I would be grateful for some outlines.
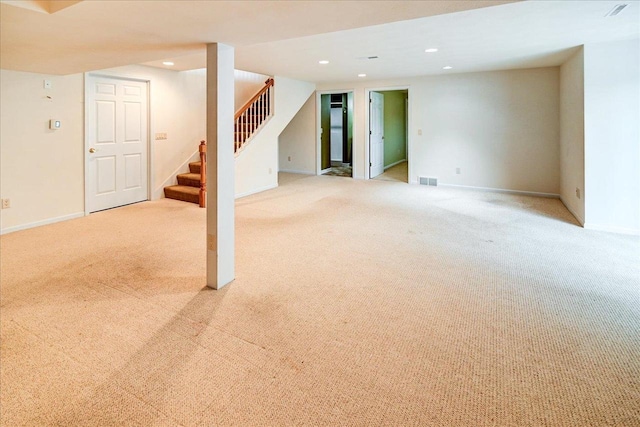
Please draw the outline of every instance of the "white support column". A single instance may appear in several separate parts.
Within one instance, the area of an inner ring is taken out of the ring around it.
[[[235,193],[234,189],[235,163],[233,148],[234,106],[234,51],[232,47],[217,43],[207,44],[207,199],[207,286],[218,290],[235,279],[235,254],[234,213]]]

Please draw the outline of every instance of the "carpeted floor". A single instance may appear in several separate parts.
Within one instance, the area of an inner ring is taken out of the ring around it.
[[[166,199],[98,213],[84,218],[1,236],[0,363],[0,425],[11,426],[640,426],[640,239],[581,229],[558,200],[428,187],[398,183],[282,174],[280,188],[237,200],[237,279],[221,291],[205,289],[205,211],[195,205]]]

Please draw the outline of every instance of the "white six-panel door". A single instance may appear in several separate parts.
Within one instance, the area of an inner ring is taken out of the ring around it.
[[[384,172],[384,98],[383,94],[376,92],[370,92],[370,137],[369,141],[370,161],[370,178],[376,177]]]
[[[143,82],[95,76],[88,76],[87,80],[86,161],[86,197],[89,213],[146,200],[148,199],[148,178],[147,83]]]

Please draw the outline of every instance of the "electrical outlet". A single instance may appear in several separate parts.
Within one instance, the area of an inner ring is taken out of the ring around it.
[[[46,79],[45,81],[44,79],[43,85],[44,89],[50,89],[52,88],[52,84],[51,80]]]
[[[2,199],[2,209],[7,209],[11,207],[10,203],[10,199]]]
[[[456,168],[456,174],[461,174],[461,169],[460,168]]]
[[[576,196],[579,200],[581,197],[580,189],[578,188],[576,188]]]
[[[291,159],[291,156],[288,156],[288,160],[290,163]]]

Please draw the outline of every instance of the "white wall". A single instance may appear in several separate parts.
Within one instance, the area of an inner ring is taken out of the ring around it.
[[[264,87],[265,83],[269,76],[241,70],[234,70],[234,103],[235,107],[234,111],[237,111],[261,89]]]
[[[294,117],[289,124],[279,136],[279,171],[286,172],[309,174],[315,174],[316,163],[315,159],[316,153],[316,141],[315,137],[316,127],[316,98],[313,93]]]
[[[640,68],[640,39],[625,41],[585,45],[584,50],[585,183],[585,203],[586,207],[585,228],[640,234]]]
[[[2,211],[2,231],[6,232],[84,215],[84,76],[80,74],[65,76],[54,76],[1,70],[1,96],[2,103],[1,136],[2,164],[0,190],[3,198],[10,198],[12,207]],[[199,141],[205,137],[206,74],[204,70],[180,72],[141,66],[128,66],[94,72],[96,74],[150,80],[150,155],[152,159],[151,182],[152,198],[163,197],[163,187],[175,182],[176,171],[186,171],[186,164],[197,151]],[[50,131],[47,125],[50,118],[62,119],[63,127],[57,131]],[[51,80],[53,89],[43,90],[43,79]],[[155,133],[167,133],[167,140],[154,140]]]
[[[26,227],[48,223],[84,215],[84,98],[83,75],[57,76],[0,70],[0,197],[10,199],[11,208],[0,211],[0,226],[3,233]],[[62,128],[55,131],[48,129],[49,119],[58,119],[62,121]],[[52,89],[44,89],[43,82],[46,78],[52,82]]]
[[[240,153],[236,158],[236,176],[235,185],[236,197],[241,197],[272,188],[277,187],[278,157],[278,140],[279,136],[299,110],[303,106],[315,89],[315,84],[276,76],[274,87],[274,115],[262,129]]]
[[[382,90],[409,87],[409,164],[410,182],[415,183],[419,176],[435,176],[444,184],[493,188],[551,194],[560,194],[559,153],[559,67],[546,68],[445,75],[393,80],[320,85],[318,90],[343,90],[355,88],[354,175],[357,179],[368,176],[366,144],[367,94],[369,89]],[[461,168],[461,175],[456,175],[456,168]]]
[[[560,170],[561,174],[560,181],[560,193],[563,203],[582,225],[584,225],[585,210],[584,196],[585,192],[584,147],[584,52],[581,46],[579,51],[563,64],[560,69]],[[576,188],[580,194],[576,194]]]

